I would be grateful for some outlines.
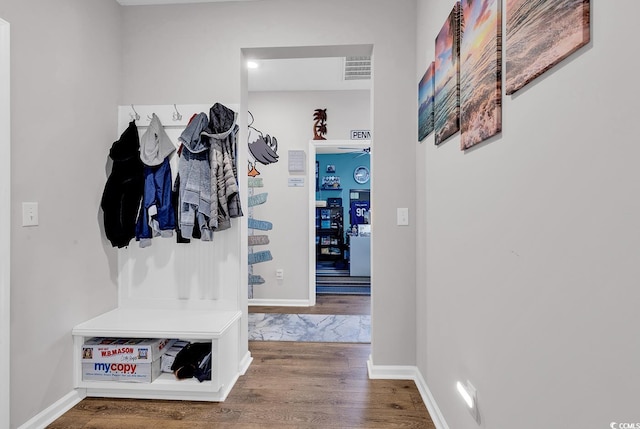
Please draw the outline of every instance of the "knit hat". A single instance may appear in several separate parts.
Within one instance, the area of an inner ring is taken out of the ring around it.
[[[143,163],[148,166],[156,166],[162,164],[165,158],[172,154],[176,149],[168,136],[157,115],[153,112],[152,118],[147,130],[141,138],[140,143],[140,157]]]

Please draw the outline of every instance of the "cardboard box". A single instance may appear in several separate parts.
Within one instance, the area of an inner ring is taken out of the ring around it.
[[[82,377],[84,381],[113,381],[120,382],[151,383],[161,374],[161,359],[156,359],[155,361],[148,363],[132,362],[134,363],[116,362],[101,362],[95,361],[82,363]]]
[[[82,348],[82,362],[115,363],[145,363],[149,364],[159,359],[165,351],[173,345],[176,340],[172,339],[152,339],[130,338],[113,338],[96,337],[86,340]]]

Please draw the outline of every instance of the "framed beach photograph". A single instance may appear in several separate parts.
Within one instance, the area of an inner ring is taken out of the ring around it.
[[[419,142],[423,140],[434,131],[434,81],[435,63],[432,61],[419,83],[418,88],[418,100],[419,104],[418,115],[418,126]]]
[[[460,5],[457,1],[436,38],[435,45],[435,73],[434,116],[435,138],[435,144],[439,145],[459,131],[460,127],[459,92],[459,32],[458,28]]]
[[[590,39],[590,0],[506,0],[506,51],[505,76],[506,94],[511,95],[547,71],[577,50],[588,43]]]
[[[461,149],[465,150],[499,133],[502,128],[502,112],[501,35],[502,31],[501,0],[461,0],[460,39],[460,109]]]

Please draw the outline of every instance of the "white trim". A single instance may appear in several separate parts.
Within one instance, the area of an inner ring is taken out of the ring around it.
[[[308,198],[308,241],[309,245],[307,258],[308,262],[308,295],[311,305],[315,307],[316,301],[316,250],[315,239],[316,235],[315,224],[315,210],[316,204],[315,179],[316,157],[316,147],[314,141],[310,140],[307,158],[308,164],[307,168]]]
[[[38,429],[45,428],[72,408],[86,397],[85,389],[77,389],[70,392],[59,400],[20,426],[19,429]]]
[[[0,377],[3,381],[0,386],[0,427],[9,427],[10,423],[10,227],[11,201],[10,168],[11,150],[10,115],[10,24],[0,18],[0,152],[2,156],[0,160]]]
[[[415,380],[418,370],[416,366],[384,365],[373,365],[371,354],[367,362],[368,374],[370,379],[380,379],[403,380]]]
[[[410,380],[414,381],[420,393],[422,399],[427,409],[434,424],[437,429],[449,429],[448,425],[419,369],[415,366],[383,365],[374,365],[370,355],[367,361],[368,374],[370,379]]]
[[[294,307],[309,307],[315,305],[315,302],[311,303],[310,300],[304,300],[282,299],[248,299],[248,306],[271,306]],[[314,292],[315,295],[315,289]]]
[[[241,360],[239,366],[239,374],[241,375],[245,375],[246,371],[247,371],[253,360],[253,357],[252,357],[250,352],[247,351],[243,358]]]

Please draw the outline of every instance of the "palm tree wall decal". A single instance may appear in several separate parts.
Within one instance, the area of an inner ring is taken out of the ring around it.
[[[314,136],[313,140],[327,140],[323,137],[327,132],[326,122],[327,118],[326,108],[324,109],[316,109],[313,116],[314,122],[313,130],[314,132]]]

